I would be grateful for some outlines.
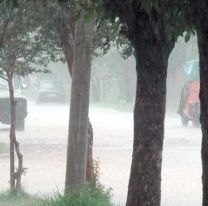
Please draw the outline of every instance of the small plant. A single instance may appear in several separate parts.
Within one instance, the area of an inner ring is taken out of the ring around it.
[[[0,193],[0,206],[113,206],[112,202],[111,201],[111,189],[107,189],[100,183],[99,178],[100,174],[99,161],[95,160],[97,161],[94,161],[94,181],[92,184],[88,184],[80,190],[74,191],[69,192],[68,195],[63,195],[59,192],[51,196],[50,196],[39,198],[35,196],[32,196],[26,193],[27,192],[20,191],[20,193],[14,195],[11,191],[5,192]]]
[[[94,160],[93,163],[94,169],[94,173],[93,178],[94,176],[94,181],[92,187],[101,189],[102,190],[106,193],[108,193],[109,197],[111,196],[112,188],[110,188],[106,189],[105,186],[100,183],[100,173],[99,160]]]
[[[102,190],[104,189],[102,188],[96,188],[91,186],[87,186],[80,190],[81,191],[71,192],[69,195],[65,196],[58,194],[52,197],[47,198],[43,203],[41,206],[113,206],[111,202],[110,194],[109,191]]]
[[[69,192],[69,194],[64,196],[59,193],[58,192],[55,196],[49,197],[44,201],[42,206],[113,206],[112,202],[111,201],[111,188],[107,189],[101,184],[99,179],[100,173],[99,163],[98,159],[93,161],[94,171],[94,181],[91,183],[87,185],[80,190]]]

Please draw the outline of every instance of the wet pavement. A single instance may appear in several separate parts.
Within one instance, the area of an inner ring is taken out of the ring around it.
[[[17,137],[20,143],[24,159],[24,166],[29,169],[23,178],[23,187],[28,193],[43,195],[58,191],[62,192],[64,187],[66,156],[66,150],[68,127],[68,118],[69,110],[67,105],[49,104],[36,105],[35,103],[29,101],[28,108],[28,116],[26,122],[26,128],[24,132],[17,132]],[[181,126],[180,120],[176,115],[166,117],[165,137],[163,159],[162,184],[162,206],[197,206],[201,204],[201,168],[200,155],[201,133],[199,128],[195,128],[191,126],[185,127]],[[99,161],[100,169],[100,180],[105,186],[113,188],[113,199],[116,203],[120,203],[121,206],[125,204],[131,162],[133,135],[133,115],[129,112],[121,112],[109,109],[105,109],[93,106],[90,110],[90,117],[94,131],[94,157]],[[0,155],[0,166],[1,170],[0,181],[0,190],[8,189],[9,171],[9,155]],[[8,142],[8,127],[0,124],[0,142]]]

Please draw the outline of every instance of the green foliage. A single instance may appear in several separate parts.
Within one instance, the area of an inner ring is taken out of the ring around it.
[[[112,46],[112,45],[116,45],[119,50],[123,56],[127,57],[133,54],[131,45],[129,41],[128,40],[122,32],[123,24],[117,16],[113,16],[106,12],[104,2],[101,0],[92,0],[91,3],[91,7],[94,12],[95,24],[95,31],[93,40],[95,48],[99,48],[103,53],[101,54],[106,54]]]
[[[50,196],[38,197],[29,195],[29,194],[23,191],[23,192],[16,194],[14,194],[10,192],[4,192],[0,193],[0,205],[3,206],[58,206],[113,206],[112,202],[111,201],[111,189],[106,189],[101,183],[100,185],[99,177],[100,173],[98,172],[100,171],[98,161],[95,161],[95,184],[91,185],[87,185],[81,189],[76,191],[70,191],[68,195],[67,196],[63,195],[58,192]]]
[[[194,29],[190,30],[189,30],[184,33],[184,39],[186,43],[190,40],[191,36],[194,36],[195,34],[195,33]]]
[[[49,30],[43,22],[51,22],[50,15],[54,14],[49,8],[45,14],[45,10],[39,8],[45,8],[39,1],[33,1],[19,0],[18,5],[13,3],[9,4],[5,0],[0,3],[0,19],[2,23],[0,25],[1,48],[0,53],[0,68],[7,72],[17,73],[23,76],[33,72],[48,72],[46,68],[47,64],[51,61],[57,61],[57,58],[60,53],[60,49],[49,39],[44,37],[42,28],[47,28],[53,35],[53,31]]]
[[[73,192],[67,196],[63,196],[59,194],[57,194],[54,198],[54,196],[45,200],[43,204],[40,206],[113,206],[111,202],[110,201],[110,195],[108,191],[103,190],[103,188],[97,188],[89,187],[90,186],[83,188],[81,191],[77,192]]]
[[[81,189],[76,191],[70,191],[68,195],[67,196],[63,195],[58,192],[54,194],[51,196],[46,196],[39,198],[41,197],[32,196],[25,192],[17,193],[19,194],[14,194],[10,192],[4,192],[0,193],[0,205],[3,206],[58,206],[113,206],[112,202],[111,201],[111,189],[106,189],[101,183],[100,185],[99,177],[100,173],[98,172],[100,171],[98,161],[95,161],[94,166],[95,164],[95,184],[91,185],[87,185]]]
[[[40,206],[42,203],[43,202],[40,198],[34,197],[26,193],[21,193],[17,195],[13,195],[9,192],[4,192],[0,193],[0,205],[3,206]]]
[[[145,26],[151,29],[154,33],[156,38],[161,39],[159,34],[163,34],[163,39],[160,40],[162,41],[166,40],[175,42],[178,36],[183,36],[185,30],[189,33],[193,33],[194,28],[192,15],[193,16],[191,1],[185,0],[178,0],[174,1],[168,0],[123,0],[124,1],[116,0],[95,0],[92,2],[97,2],[96,5],[100,5],[100,7],[104,8],[104,12],[101,13],[102,17],[100,18],[109,19],[113,21],[118,17],[123,29],[122,33],[126,35],[126,37],[133,41],[136,35],[146,37],[144,36],[148,34],[143,32]],[[186,42],[189,38],[186,34]]]
[[[47,197],[43,202],[44,203],[40,206],[113,206],[112,202],[111,201],[111,188],[107,189],[101,184],[99,179],[100,175],[100,172],[99,163],[97,160],[93,162],[94,168],[94,183],[87,185],[86,185],[80,190],[74,191],[70,191],[67,195],[63,195],[59,193],[56,194],[51,197]]]
[[[39,198],[34,196],[32,196],[26,193],[22,193],[17,195],[13,195],[9,192],[0,193],[0,205],[3,206],[56,206],[114,206],[112,205],[111,200],[110,191],[104,189],[103,187],[99,187],[95,188],[90,186],[87,186],[78,192],[73,192],[68,195],[69,196],[64,196],[58,193],[50,197],[43,198]]]

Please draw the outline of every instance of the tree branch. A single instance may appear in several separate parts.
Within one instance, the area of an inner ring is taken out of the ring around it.
[[[11,9],[9,14],[9,18],[8,18],[6,23],[2,34],[0,40],[0,44],[3,44],[3,40],[6,32],[7,30],[7,28],[11,19],[13,11],[15,7],[14,3]]]
[[[0,78],[6,80],[8,83],[8,79],[7,78],[0,75]]]

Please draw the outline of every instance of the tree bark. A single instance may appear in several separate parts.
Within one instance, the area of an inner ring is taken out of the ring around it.
[[[94,176],[93,155],[93,130],[91,122],[90,123],[90,119],[88,123],[89,124],[88,131],[88,141],[87,156],[87,160],[86,177],[86,181],[93,184],[94,180]],[[65,56],[69,73],[72,79],[72,75],[73,57],[73,49],[72,44],[69,43],[70,39],[69,41],[66,31],[66,30],[64,27],[64,25],[62,25],[60,33],[60,38],[61,46]],[[91,61],[90,64],[91,66]]]
[[[164,123],[166,99],[166,83],[168,59],[172,46],[156,42],[148,45],[138,40],[138,44],[134,46],[136,59],[137,81],[136,99],[134,111],[134,139],[132,160],[131,171],[128,190],[127,206],[160,206],[161,196],[161,173],[162,157],[164,133]]]
[[[14,93],[12,81],[12,77],[8,72],[7,74],[7,78],[9,87],[10,101],[10,117],[11,115],[10,124],[10,132],[9,136],[10,140],[10,189],[11,193],[15,193],[15,143],[14,145],[15,137],[15,106]]]
[[[75,44],[73,54],[72,80],[70,112],[69,131],[68,139],[67,156],[66,176],[65,185],[65,192],[66,194],[71,190],[77,189],[81,187],[85,184],[86,180],[87,153],[87,142],[88,120],[89,99],[90,83],[91,56],[91,27],[84,21],[83,16],[77,21],[75,28]],[[84,0],[83,3],[87,3]]]
[[[94,185],[95,183],[94,175],[94,171],[93,154],[93,130],[92,126],[90,122],[90,119],[88,122],[88,136],[87,153],[87,159],[86,176],[86,181],[89,182],[89,183]]]
[[[65,29],[63,27],[65,26],[62,26],[61,29],[61,31],[59,31],[60,35],[61,48],[62,48],[65,58],[66,58],[67,66],[70,76],[72,77],[72,73],[73,57],[73,47],[69,42],[68,35],[70,34],[67,34]]]
[[[200,93],[201,117],[202,141],[201,151],[202,167],[202,176],[203,192],[203,196],[202,205],[204,206],[208,206],[208,105],[208,54],[208,27],[206,23],[203,27],[199,28],[197,32],[198,38],[199,55],[200,59]]]
[[[16,101],[14,96],[13,81],[13,73],[11,72],[7,72],[7,77],[9,89],[10,101],[10,119],[11,117],[10,124],[10,136],[9,134],[10,140],[10,189],[11,193],[16,194],[20,192],[21,190],[21,177],[25,170],[23,167],[23,156],[20,151],[19,144],[19,143],[16,138],[15,123],[16,125],[16,109],[17,101]],[[15,171],[15,152],[16,152],[18,163],[17,171]]]

